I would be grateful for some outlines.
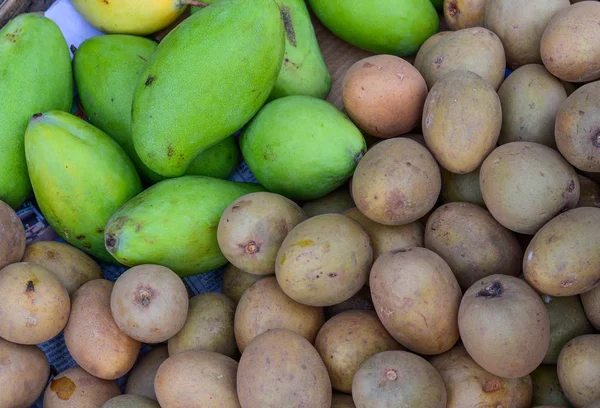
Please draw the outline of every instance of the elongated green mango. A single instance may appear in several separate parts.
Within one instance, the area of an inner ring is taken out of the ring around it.
[[[242,183],[202,176],[182,176],[157,183],[129,201],[110,218],[105,231],[106,248],[120,262],[129,266],[144,264],[159,264],[170,268],[181,276],[187,276],[203,273],[228,263],[220,250],[217,239],[217,228],[221,215],[230,203],[245,194],[265,190],[261,185],[252,183]]]
[[[156,49],[157,43],[146,38],[130,35],[120,35],[116,34],[92,37],[82,43],[76,52],[73,61],[74,75],[82,106],[90,122],[116,140],[134,163],[145,184],[151,184],[166,179],[151,170],[142,162],[133,146],[131,131],[131,110],[134,90],[138,79],[148,60]],[[240,155],[237,143],[233,137],[229,137],[199,154],[192,162],[186,174],[205,175],[224,178],[230,175],[238,161]]]
[[[50,110],[71,110],[73,96],[73,87],[71,63],[68,47],[60,29],[52,20],[36,14],[22,14],[12,20],[0,30],[0,199],[14,208],[18,208],[31,192],[31,184],[28,176],[24,148],[24,135],[30,119],[35,113]]]
[[[139,80],[134,94],[132,113],[132,130],[134,147],[143,162],[151,169],[162,176],[171,177],[183,175],[194,158],[201,152],[237,131],[255,115],[270,94],[281,67],[284,51],[284,31],[279,9],[274,0],[220,0],[189,17],[166,36],[148,62]]]
[[[104,228],[112,214],[126,202],[142,191],[141,182],[133,164],[124,151],[112,138],[92,125],[77,117],[68,113],[59,111],[51,111],[37,115],[32,118],[25,134],[25,155],[34,193],[40,208],[52,228],[68,243],[104,261],[116,263],[114,259],[106,250],[104,244]]]
[[[331,90],[332,80],[320,50],[308,10],[303,0],[276,0],[280,8],[280,14],[283,21],[286,38],[284,59],[277,79],[268,100],[293,95],[305,95],[325,99]]]

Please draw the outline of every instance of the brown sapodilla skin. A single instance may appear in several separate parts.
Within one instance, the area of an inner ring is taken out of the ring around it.
[[[114,284],[110,281],[103,279],[97,279],[88,282],[81,286],[72,297],[72,307],[70,317],[64,331],[64,337],[67,348],[74,360],[84,369],[94,376],[102,379],[113,380],[121,377],[131,370],[136,360],[141,346],[140,342],[131,338],[119,329],[112,316],[110,305],[111,294]]]
[[[600,185],[596,182],[589,178],[578,174],[578,177],[581,191],[579,201],[576,207],[596,207],[600,208]]]
[[[506,53],[507,65],[513,70],[524,65],[534,63],[539,64],[543,62],[540,53],[540,41],[546,25],[557,12],[569,7],[569,0],[487,0],[485,5],[484,20],[484,26],[498,35],[501,40]]]
[[[370,277],[370,287],[374,306],[378,316],[384,326],[399,343],[408,349],[419,354],[430,355],[440,354],[452,348],[459,338],[457,319],[458,309],[462,295],[460,287],[448,264],[437,254],[425,248],[414,247],[404,250],[389,252],[379,257],[373,266]]]
[[[47,358],[40,348],[33,345],[21,345],[10,342],[0,338],[0,359],[1,363],[0,374],[0,382],[3,386],[3,389],[0,393],[0,406],[5,407],[20,407],[27,408],[32,406],[45,389],[50,372],[50,366]]]
[[[546,27],[542,36],[540,47],[542,61],[548,70],[561,80],[578,83],[593,81],[600,78],[600,49],[597,45],[600,34],[600,27],[597,23],[600,18],[600,2],[587,0],[567,7],[556,13]]]
[[[558,149],[570,164],[582,171],[593,172],[600,172],[600,80],[584,85],[571,94],[561,105],[556,116],[555,127],[555,136]]]
[[[598,248],[600,241],[600,208],[588,207],[583,207],[570,210],[556,216],[541,228],[536,234],[526,249],[523,264],[523,270],[524,276],[528,283],[540,292],[552,296],[570,296],[582,294],[592,289],[600,283],[600,252]]]
[[[514,234],[496,221],[488,211],[474,204],[455,202],[445,204],[437,208],[429,218],[425,230],[425,247],[440,255],[448,264],[456,277],[461,288],[464,292],[474,283],[483,277],[495,274],[502,274],[518,276],[521,271],[523,251]]]
[[[226,268],[223,276],[222,293],[230,298],[237,304],[248,287],[252,285],[255,282],[261,279],[272,275],[259,275],[245,272],[229,263]]]
[[[101,407],[104,403],[112,398],[121,394],[116,382],[98,378],[92,375],[79,366],[75,366],[60,373],[53,378],[48,385],[44,394],[43,405],[44,408],[72,408],[95,407]]]
[[[370,135],[381,138],[388,138],[398,136],[409,132],[416,128],[421,118],[423,106],[428,90],[425,80],[416,68],[405,60],[397,56],[381,54],[363,59],[354,63],[346,73],[343,79],[342,92],[342,98],[345,110],[354,123],[362,130]]]
[[[447,407],[460,408],[493,407],[531,408],[532,399],[532,380],[529,375],[512,379],[502,378],[490,373],[477,364],[467,352],[463,345],[459,343],[450,350],[442,354],[428,358],[430,362],[442,377],[446,386],[448,400]]]
[[[144,356],[137,362],[129,373],[125,390],[125,394],[133,394],[156,400],[156,394],[154,388],[154,380],[159,367],[169,356],[167,345],[156,345],[149,353]]]
[[[313,343],[320,329],[325,321],[323,308],[301,304],[286,295],[280,287],[275,277],[267,277],[250,286],[240,300],[235,311],[234,327],[235,337],[239,350],[243,352],[249,343],[257,336],[271,329],[288,329],[306,338],[309,342]]]
[[[543,303],[537,292],[523,280],[512,276],[496,274],[479,280],[466,291],[461,302],[458,315],[458,324],[462,342],[470,356],[483,368],[494,375],[505,378],[516,378],[526,376],[541,364],[549,345],[550,333],[549,317]]]
[[[454,32],[452,31],[440,31],[427,39],[421,46],[418,51],[413,64],[416,69],[421,73],[423,69],[423,62],[426,55],[428,51],[446,36]]]
[[[484,20],[484,13],[486,0],[444,0],[443,5],[444,18],[450,29],[457,30],[467,28],[483,26]]]
[[[600,285],[593,289],[580,295],[582,302],[583,307],[587,317],[594,327],[598,330],[600,330]]]
[[[285,329],[274,329],[257,336],[248,346],[240,359],[237,375],[237,391],[241,405],[245,408],[271,408],[292,407],[331,408],[332,390],[328,373],[324,363],[316,350],[304,337]]]
[[[590,334],[577,337],[568,342],[561,351],[558,359],[557,368],[560,385],[564,393],[573,406],[578,408],[583,407],[587,408],[591,404],[600,400],[600,334]]]
[[[355,171],[352,182],[352,194],[357,207],[364,215],[376,222],[386,225],[405,225],[420,219],[432,209],[437,201],[441,190],[441,176],[438,164],[428,149],[417,142],[407,138],[399,137],[382,141],[371,148],[360,161]]]
[[[0,270],[9,264],[21,261],[26,247],[26,237],[23,224],[14,210],[7,204],[0,200]]]

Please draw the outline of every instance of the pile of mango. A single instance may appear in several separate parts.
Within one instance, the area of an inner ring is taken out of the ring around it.
[[[600,2],[592,0],[236,0],[135,2],[131,0],[71,1],[85,21],[104,33],[72,46],[52,19],[33,13],[20,14],[0,30],[0,282],[0,378],[12,386],[0,398],[0,408],[29,408],[42,393],[46,408],[86,407],[327,408],[533,406],[592,408],[600,406],[600,101]],[[63,243],[28,243],[14,210],[32,198]],[[77,366],[55,376],[48,385],[49,361],[35,346],[61,334]],[[222,292],[189,296],[182,279],[226,266]],[[115,283],[103,278],[98,261],[127,268]],[[128,374],[127,390],[124,396],[113,381]],[[137,360],[143,343],[155,346],[150,356]],[[235,181],[236,171],[252,172],[253,180]]]

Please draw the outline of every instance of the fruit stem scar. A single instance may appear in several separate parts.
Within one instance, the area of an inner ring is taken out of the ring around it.
[[[26,289],[26,292],[31,292],[35,291],[34,284],[32,280],[28,281]]]
[[[105,244],[108,250],[109,249],[114,249],[116,245],[117,240],[113,234],[110,234],[106,237]]]
[[[260,249],[260,245],[254,241],[249,241],[246,247],[246,252],[253,254],[257,253]]]
[[[391,369],[387,371],[386,374],[387,379],[392,381],[396,380],[398,376],[396,371],[393,369]]]
[[[501,282],[497,281],[495,281],[477,293],[476,297],[485,297],[486,299],[495,298],[501,297],[504,291],[504,288]]]

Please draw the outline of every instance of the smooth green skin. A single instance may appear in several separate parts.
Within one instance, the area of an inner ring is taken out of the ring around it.
[[[533,395],[532,406],[543,405],[571,407],[571,405],[564,394],[559,382],[556,365],[552,365],[542,364],[535,369],[530,375],[532,380],[533,388]]]
[[[289,96],[269,102],[253,119],[244,131],[240,139],[240,147],[246,163],[257,180],[269,190],[295,200],[310,200],[322,197],[344,184],[353,173],[358,162],[366,151],[366,142],[360,130],[340,111],[333,105],[323,100],[308,96]]]
[[[243,195],[259,191],[266,191],[260,184],[235,182],[202,176],[183,176],[162,181],[149,188],[128,202],[111,217],[106,227],[105,236],[106,247],[118,261],[128,266],[144,264],[156,264],[168,267],[183,277],[203,273],[226,264],[227,260],[219,249],[217,238],[217,228],[222,214],[229,204]]]
[[[103,261],[116,263],[106,250],[104,244],[104,228],[112,214],[127,201],[141,192],[142,188],[140,180],[133,164],[125,152],[114,139],[87,122],[69,113],[58,111],[50,111],[37,118],[32,119],[25,134],[25,150],[28,169],[36,199],[43,214],[56,233],[70,244]]]
[[[134,148],[131,136],[131,109],[134,90],[140,75],[147,61],[156,49],[158,44],[151,40],[139,36],[111,34],[89,38],[83,42],[75,53],[73,60],[73,67],[75,80],[83,109],[91,123],[115,139],[121,146],[132,160],[141,176],[146,180],[152,180],[160,176],[153,172],[141,161]]]
[[[581,335],[594,333],[594,329],[587,317],[584,310],[579,296],[552,297],[544,295],[541,295],[547,310],[550,320],[550,343],[543,361],[544,364],[556,364],[561,350],[570,340]]]
[[[284,30],[278,7],[274,0],[220,0],[186,19],[165,37],[148,62],[139,80],[134,94],[132,123],[134,147],[142,160],[150,169],[165,177],[182,176],[194,158],[202,151],[231,135],[249,121],[263,105],[272,89],[282,64],[284,51]]]
[[[237,141],[234,136],[230,136],[213,146],[200,153],[192,162],[186,171],[185,175],[199,175],[224,179],[229,177],[239,162],[241,157],[240,149]]]
[[[410,56],[415,55],[420,47],[427,39],[438,31],[439,23],[439,17],[433,4],[428,0],[307,0],[319,20],[331,31],[342,39],[362,49],[379,54],[388,54],[400,56]]]
[[[144,182],[149,185],[166,179],[151,170],[142,162],[134,148],[131,131],[131,110],[134,91],[141,72],[146,63],[157,47],[157,43],[146,38],[130,35],[111,35],[93,37],[83,42],[77,51],[73,60],[74,74],[82,106],[91,123],[111,136],[118,142],[132,160]],[[233,137],[229,137],[200,153],[191,164],[185,174],[196,175],[204,175],[222,178],[228,177],[236,166],[240,156],[239,148]]]
[[[25,159],[24,144],[24,135],[31,117],[36,113],[54,109],[59,110],[70,111],[73,99],[73,85],[70,53],[66,42],[58,26],[50,19],[34,14],[21,14],[12,20],[0,30],[0,199],[15,209],[19,207],[29,195],[32,190]]]
[[[324,99],[329,95],[332,85],[332,79],[323,58],[307,8],[303,0],[276,0],[280,8],[286,34],[285,53],[282,66],[272,91],[269,97],[269,101],[286,96],[295,95],[306,95]]]

